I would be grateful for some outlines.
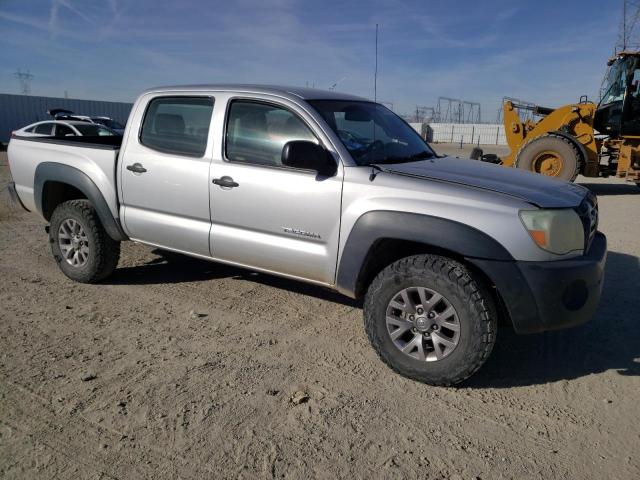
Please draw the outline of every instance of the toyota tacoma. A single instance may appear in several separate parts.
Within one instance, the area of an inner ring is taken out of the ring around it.
[[[384,106],[359,97],[312,89],[248,85],[206,85],[149,89],[138,97],[122,137],[40,137],[13,135],[8,148],[13,192],[26,210],[38,212],[48,223],[47,232],[53,257],[66,277],[79,282],[96,283],[105,280],[117,267],[121,241],[130,240],[181,253],[329,287],[351,298],[363,298],[364,326],[371,343],[382,360],[399,374],[433,385],[454,385],[470,377],[487,360],[496,339],[499,318],[509,322],[517,333],[531,333],[568,327],[588,320],[594,314],[601,293],[606,252],[606,237],[598,231],[598,200],[585,187],[485,163],[439,156],[408,124]]]

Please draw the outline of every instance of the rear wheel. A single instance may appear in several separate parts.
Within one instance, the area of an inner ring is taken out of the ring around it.
[[[88,200],[72,200],[60,204],[54,211],[50,221],[49,237],[52,253],[59,267],[66,276],[75,281],[83,283],[96,283],[110,275],[116,268],[120,253],[120,242],[113,240],[106,232],[100,221],[96,212]]]
[[[391,368],[402,375],[432,385],[453,385],[467,379],[484,364],[494,345],[496,333],[496,317],[490,295],[465,266],[448,258],[434,255],[418,255],[402,259],[388,266],[375,278],[367,292],[364,306],[365,328],[372,345],[382,360]]]
[[[516,167],[522,169],[549,176],[569,181],[573,181],[579,173],[581,164],[580,159],[580,154],[575,146],[566,138],[556,135],[544,135],[534,139],[527,143],[519,150],[516,160]]]

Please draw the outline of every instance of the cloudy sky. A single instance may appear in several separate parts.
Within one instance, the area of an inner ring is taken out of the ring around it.
[[[494,120],[501,97],[512,96],[551,106],[575,101],[581,94],[596,95],[608,58],[616,41],[622,2],[617,0],[447,0],[315,0],[164,1],[160,0],[0,0],[0,93],[19,93],[19,84],[12,72],[28,69],[34,76],[31,92],[35,95],[63,96],[132,102],[141,90],[157,85],[229,82],[307,85],[326,89],[337,83],[336,89],[373,98],[374,45],[375,23],[380,24],[378,86],[378,100],[393,102],[395,111],[403,113],[415,110],[416,105],[434,105],[440,95],[481,102],[485,121]]]

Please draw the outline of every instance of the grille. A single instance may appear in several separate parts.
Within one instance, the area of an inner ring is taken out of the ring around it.
[[[598,227],[598,212],[597,197],[589,192],[576,210],[581,220],[584,229],[585,243],[585,253],[588,252]]]

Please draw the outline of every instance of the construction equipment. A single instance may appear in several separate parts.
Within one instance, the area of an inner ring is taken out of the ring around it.
[[[609,68],[600,102],[596,104],[582,97],[578,103],[566,105],[555,109],[516,103],[507,99],[503,104],[503,117],[506,139],[511,151],[505,158],[498,158],[494,155],[483,155],[481,149],[473,149],[472,158],[498,163],[572,181],[580,174],[591,177],[615,175],[640,185],[640,51],[620,52],[608,61]],[[530,118],[522,120],[518,110],[531,111],[538,120]]]

